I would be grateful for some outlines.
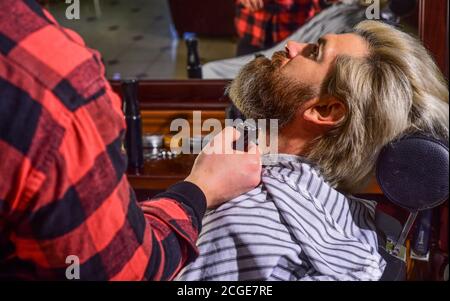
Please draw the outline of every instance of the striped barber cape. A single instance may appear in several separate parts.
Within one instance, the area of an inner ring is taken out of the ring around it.
[[[202,280],[225,281],[248,280],[280,280],[285,281],[308,280],[380,280],[386,264],[378,251],[378,244],[374,221],[376,203],[342,194],[329,185],[311,163],[301,157],[283,154],[278,156],[277,164],[263,167],[262,182],[257,188],[226,203],[214,210],[208,211],[203,220],[203,227],[197,243],[200,254],[198,258],[182,270],[176,280]]]

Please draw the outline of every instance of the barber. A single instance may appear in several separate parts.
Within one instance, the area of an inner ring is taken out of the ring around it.
[[[54,18],[34,1],[2,0],[0,4],[0,278],[40,279],[123,280],[170,280],[188,263],[197,256],[196,242],[206,208],[214,207],[251,189],[259,183],[261,170],[259,153],[210,154],[209,148],[218,146],[230,151],[233,138],[238,138],[239,132],[229,127],[215,137],[197,158],[189,176],[152,199],[138,203],[126,177],[126,157],[121,146],[125,125],[118,98],[103,75],[104,70],[99,53],[86,47],[78,35],[58,25]]]

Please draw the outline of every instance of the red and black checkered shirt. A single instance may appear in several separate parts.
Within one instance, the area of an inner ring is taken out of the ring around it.
[[[78,35],[59,26],[56,21],[33,0],[0,0],[0,278],[39,279],[65,279],[68,266],[70,277],[76,277],[76,264],[79,259],[80,280],[147,280],[172,279],[181,268],[198,254],[195,244],[205,209],[205,198],[201,190],[192,183],[182,182],[173,186],[155,199],[138,204],[125,175],[126,159],[121,149],[125,126],[120,100],[103,76],[104,70],[99,53],[86,47]]]
[[[271,46],[283,40],[293,33],[309,19],[321,10],[319,0],[265,0],[263,9],[252,12],[241,4],[240,0],[236,0],[237,6],[235,20],[235,25],[239,38],[254,46],[263,48]]]

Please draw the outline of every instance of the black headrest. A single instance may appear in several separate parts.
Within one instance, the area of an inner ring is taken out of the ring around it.
[[[378,158],[376,169],[376,176],[379,184],[383,192],[388,199],[395,204],[411,211],[418,211],[426,209],[434,208],[447,200],[449,195],[449,150],[447,145],[440,141],[425,135],[417,134],[412,135],[407,135],[397,140],[390,143],[383,148]]]

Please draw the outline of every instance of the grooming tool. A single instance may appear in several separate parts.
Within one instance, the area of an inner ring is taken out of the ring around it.
[[[258,134],[259,130],[253,122],[252,122],[245,121],[238,124],[237,124],[236,128],[241,134],[238,140],[234,141],[233,144],[233,149],[247,152],[248,150],[248,146],[250,142],[257,144]]]

